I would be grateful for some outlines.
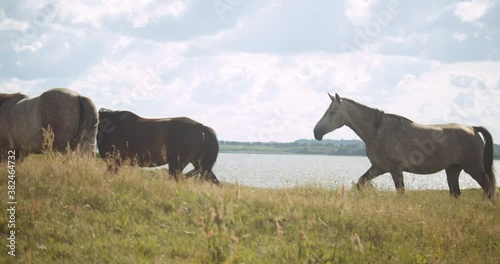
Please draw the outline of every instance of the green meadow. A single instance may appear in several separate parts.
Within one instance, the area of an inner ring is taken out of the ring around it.
[[[446,190],[410,191],[400,196],[396,192],[371,189],[359,192],[350,186],[337,189],[323,189],[314,185],[285,189],[261,189],[226,183],[220,187],[195,179],[175,181],[163,170],[145,170],[134,167],[125,167],[116,174],[108,173],[104,162],[97,158],[50,153],[46,155],[33,155],[16,165],[15,257],[8,255],[9,218],[7,188],[8,174],[6,161],[0,163],[1,205],[0,231],[1,237],[0,263],[500,263],[500,207],[483,199],[482,190],[465,190],[460,199],[452,199]]]

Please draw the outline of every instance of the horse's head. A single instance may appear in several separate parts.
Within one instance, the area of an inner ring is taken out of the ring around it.
[[[317,140],[322,140],[323,136],[328,133],[333,131],[345,125],[346,123],[346,115],[344,110],[342,106],[342,100],[337,93],[335,97],[329,94],[328,95],[332,101],[330,105],[321,119],[319,120],[314,129],[314,135]]]
[[[126,119],[126,118],[130,116],[135,118],[139,118],[138,116],[131,112],[127,111],[114,111],[109,109],[103,108],[102,108],[98,111],[99,115],[99,120],[104,123],[111,120],[118,120],[122,121]],[[103,121],[106,120],[108,120],[107,121]]]

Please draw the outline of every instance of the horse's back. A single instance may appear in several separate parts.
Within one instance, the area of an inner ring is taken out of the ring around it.
[[[167,123],[169,127],[178,131],[179,131],[179,134],[191,133],[196,132],[203,126],[202,124],[190,118],[186,117],[176,117],[172,118],[166,119],[166,123]]]
[[[436,130],[440,139],[435,138],[433,139],[439,143],[444,143],[449,145],[446,146],[452,148],[458,145],[465,149],[460,150],[464,152],[466,151],[469,152],[473,150],[482,153],[484,145],[482,140],[478,132],[471,126],[461,124],[453,123],[446,124],[428,125]],[[433,135],[435,135],[435,131]]]
[[[67,88],[52,88],[42,93],[40,96],[53,96],[72,97],[79,97],[80,95],[76,92]]]
[[[426,135],[428,137],[420,137],[419,148],[429,161],[429,163],[437,165],[436,167],[440,165],[444,168],[454,164],[462,165],[462,167],[466,164],[474,164],[481,165],[484,151],[484,143],[476,130],[471,126],[461,124],[452,123],[446,124],[428,125],[427,127],[431,133]]]
[[[18,148],[26,152],[40,152],[43,144],[43,137],[42,128],[46,129],[50,126],[54,135],[54,143],[57,148],[65,148],[67,144],[73,140],[79,127],[81,110],[79,99],[80,95],[74,91],[64,88],[55,88],[47,91],[36,97],[27,97],[17,102],[8,110],[9,130],[9,134],[13,143],[13,147]]]
[[[465,161],[482,157],[483,147],[483,143],[480,137],[473,127],[459,124],[444,124],[430,125],[415,123],[412,122],[399,125],[381,127],[378,138],[377,143],[367,146],[367,153],[372,163],[376,163],[380,167],[388,171],[394,170],[396,168],[401,168],[405,171],[421,174],[428,174],[438,172],[451,165],[456,164],[460,164]]]
[[[151,143],[151,147],[162,145],[165,149],[169,157],[175,157],[175,159],[188,160],[193,160],[200,151],[204,141],[203,126],[201,123],[187,117],[175,117],[171,118],[157,119],[151,120],[145,119],[154,124],[143,128],[145,129],[144,133],[153,133],[151,137],[155,141]]]
[[[203,143],[203,134],[202,129],[203,125],[187,117],[162,118],[154,119],[140,117],[134,114],[128,115],[124,119],[118,118],[124,114],[121,112],[101,112],[99,117],[101,122],[99,135],[98,146],[101,157],[105,158],[109,154],[114,151],[119,151],[121,158],[137,158],[141,166],[156,166],[167,163],[166,159],[173,160],[177,159],[172,157],[180,157],[188,159],[197,154]]]
[[[448,124],[443,126],[445,131],[454,139],[450,142],[455,145],[454,148],[461,152],[460,159],[461,163],[468,162],[475,160],[479,162],[483,159],[484,151],[484,142],[482,138],[474,127],[465,125],[455,124]],[[449,147],[452,148],[452,146]]]
[[[156,166],[164,161],[162,156],[166,156],[165,152],[166,144],[165,139],[167,132],[164,122],[159,122],[155,119],[148,119],[142,118],[130,112],[99,112],[100,123],[99,128],[98,149],[102,158],[106,158],[107,155],[114,154],[119,154],[122,159],[137,159],[141,166]],[[114,153],[116,151],[119,153]]]
[[[174,145],[178,143],[181,145],[189,144],[190,145],[201,145],[203,140],[203,125],[196,121],[186,117],[177,117],[175,118],[171,118],[165,122],[167,129],[168,137],[168,141],[174,143]]]
[[[80,112],[79,95],[74,91],[64,88],[56,88],[46,91],[40,95],[40,110],[42,126],[46,127],[50,126],[54,133],[56,144],[63,145],[72,140],[77,132],[78,126],[80,119]]]

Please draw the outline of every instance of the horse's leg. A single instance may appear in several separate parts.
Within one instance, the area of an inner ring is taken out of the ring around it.
[[[202,170],[204,171],[200,172],[200,179],[207,181],[209,181],[214,184],[219,185],[220,183],[215,175],[212,170]]]
[[[201,166],[199,161],[197,160],[195,160],[190,163],[192,164],[194,168],[185,174],[185,177],[188,178],[195,176],[196,174],[200,174],[201,172],[200,168]]]
[[[191,170],[185,174],[186,178],[189,178],[194,176],[198,173],[199,173],[198,169],[196,168],[195,168]]]
[[[168,164],[169,170],[169,174],[174,177],[175,180],[178,181],[178,178],[181,173],[179,164],[175,162],[172,162]]]
[[[488,190],[488,187],[487,176],[482,167],[478,166],[471,167],[473,168],[464,167],[464,171],[470,175],[482,188],[484,192],[485,197],[488,196],[491,200],[491,195]]]
[[[376,177],[385,173],[387,172],[383,170],[374,165],[372,165],[359,179],[357,184],[356,185],[358,190],[360,190],[365,186],[367,182]]]
[[[404,185],[403,172],[400,170],[398,170],[394,172],[391,172],[391,175],[393,179],[396,189],[398,193],[404,193],[405,189]]]
[[[114,174],[118,174],[119,170],[119,169],[121,166],[121,159],[114,157],[109,157],[109,156],[105,158],[105,162],[107,166],[107,171]]]
[[[168,163],[169,169],[169,174],[173,176],[176,181],[178,181],[179,175],[181,175],[183,170],[187,165],[187,163],[178,155],[173,155],[178,157],[174,160]]]
[[[459,174],[461,173],[462,169],[460,165],[456,164],[450,166],[445,169],[447,176],[448,186],[449,184],[450,195],[451,195],[456,198],[460,197],[461,193],[458,180],[459,178]]]
[[[214,184],[219,185],[220,183],[216,176],[213,172],[212,170],[208,171],[205,171],[204,174],[204,178],[205,180],[209,180]]]
[[[114,174],[118,174],[119,170],[119,166],[115,163],[108,163],[107,166],[107,171]]]

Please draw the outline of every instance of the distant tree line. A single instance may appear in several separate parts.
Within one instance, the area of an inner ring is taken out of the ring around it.
[[[325,140],[319,141],[307,139],[302,139],[292,142],[248,142],[226,141],[220,141],[220,151],[228,153],[250,153],[273,154],[305,154],[328,155],[351,156],[365,156],[366,152],[364,142],[360,140]],[[494,146],[494,155],[495,159],[500,159],[500,145],[496,144]]]

